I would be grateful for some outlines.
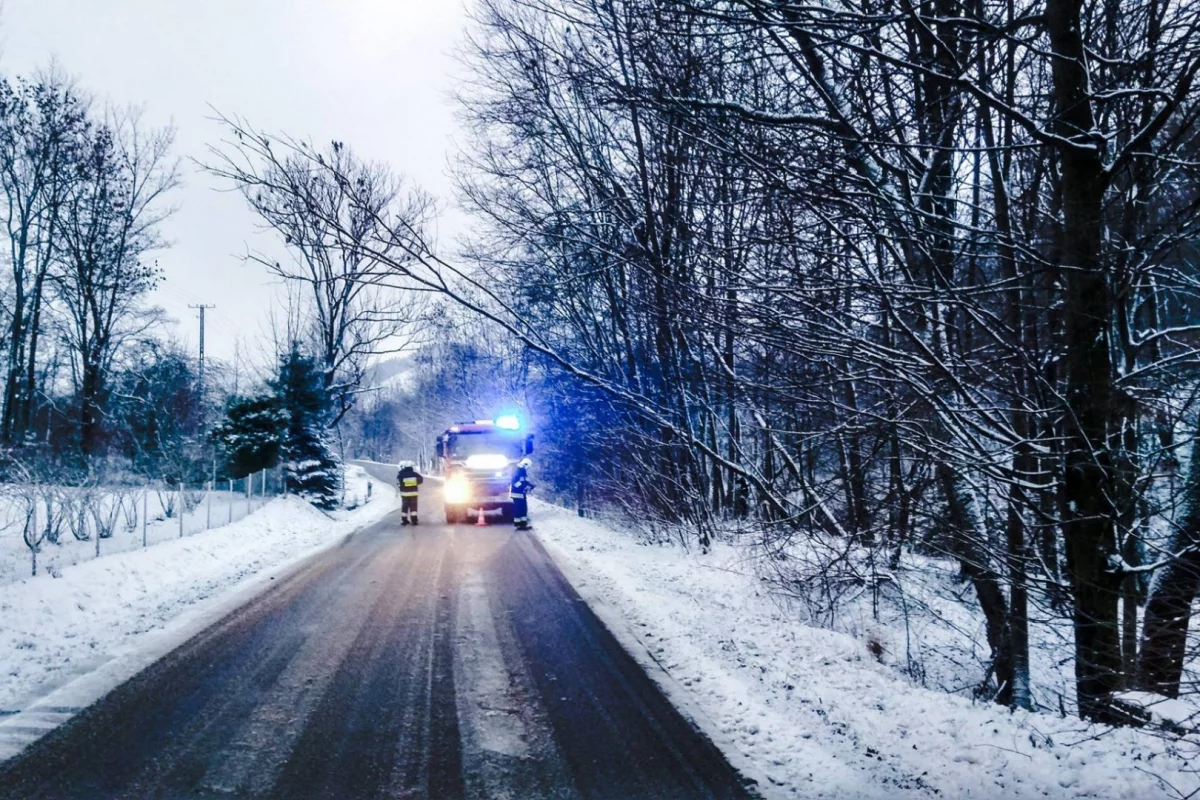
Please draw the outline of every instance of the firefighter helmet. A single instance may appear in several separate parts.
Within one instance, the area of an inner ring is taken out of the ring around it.
[[[400,460],[397,465],[398,469],[415,468],[415,463],[410,460]]]
[[[528,458],[522,458],[518,463],[518,467],[525,469],[527,469],[532,466],[532,461]]]

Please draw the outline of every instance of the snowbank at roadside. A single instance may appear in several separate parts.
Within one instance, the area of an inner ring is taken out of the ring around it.
[[[1102,728],[1052,714],[1019,713],[918,687],[872,657],[864,642],[844,634],[805,625],[759,582],[737,548],[718,545],[711,554],[687,553],[676,547],[649,546],[559,508],[534,502],[535,532],[583,597],[607,619],[617,635],[637,639],[630,652],[648,662],[652,676],[660,665],[670,677],[662,683],[674,701],[695,719],[769,795],[792,798],[948,797],[953,798],[1138,798],[1186,796],[1200,788],[1200,776],[1189,762],[1200,750],[1195,741],[1166,739],[1143,730]]]
[[[170,627],[179,616],[215,602],[264,571],[281,568],[337,542],[357,528],[381,518],[394,508],[393,491],[356,467],[347,468],[347,500],[367,498],[367,481],[373,482],[373,500],[351,510],[325,514],[295,497],[275,499],[244,519],[224,527],[165,542],[149,548],[110,555],[64,568],[58,577],[43,575],[0,587],[0,713],[17,711],[74,677],[138,648],[146,633]]]

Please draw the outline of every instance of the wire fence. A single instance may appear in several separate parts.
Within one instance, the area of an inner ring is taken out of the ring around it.
[[[287,491],[280,468],[259,471],[241,479],[216,479],[197,484],[152,484],[138,487],[105,485],[65,486],[46,484],[8,484],[0,495],[0,585],[40,571],[54,575],[62,568],[105,555],[141,548],[236,523]]]
[[[274,497],[287,493],[280,469],[258,471],[241,479],[218,479],[191,486],[184,484],[175,487],[176,502],[173,514],[166,514],[164,504],[158,503],[166,518],[175,517],[180,537],[234,523],[252,513]],[[142,526],[144,547],[148,521],[143,513]],[[148,504],[149,489],[143,493],[143,505]]]

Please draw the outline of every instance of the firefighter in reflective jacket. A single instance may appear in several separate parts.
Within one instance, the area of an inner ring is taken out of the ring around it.
[[[531,527],[528,512],[527,494],[536,486],[533,482],[529,480],[527,472],[532,463],[529,458],[524,458],[518,464],[513,476],[510,491],[510,495],[513,505],[513,518],[516,529],[521,530],[527,530]]]
[[[397,484],[401,499],[401,505],[402,525],[418,525],[418,488],[423,482],[423,477],[416,471],[414,462],[405,460],[398,463]]]

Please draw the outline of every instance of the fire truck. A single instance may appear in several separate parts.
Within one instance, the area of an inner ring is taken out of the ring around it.
[[[509,492],[513,473],[519,460],[533,453],[533,435],[524,433],[518,417],[506,415],[492,420],[479,420],[451,425],[437,438],[436,451],[445,480],[444,491],[446,523],[451,524],[462,522],[480,514],[499,511],[502,521],[512,522],[513,508]]]

